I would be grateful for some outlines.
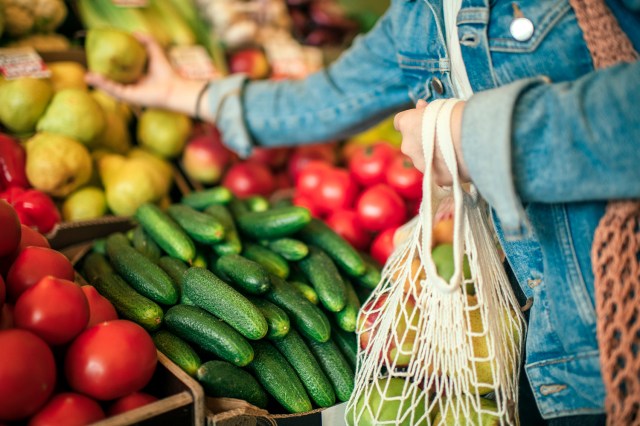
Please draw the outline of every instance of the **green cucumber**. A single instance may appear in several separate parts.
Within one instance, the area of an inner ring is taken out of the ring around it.
[[[288,262],[283,257],[269,249],[260,245],[244,242],[242,255],[246,258],[260,264],[271,273],[281,278],[286,279],[291,271]]]
[[[188,374],[194,377],[201,365],[201,361],[199,356],[189,344],[177,336],[166,330],[161,330],[153,335],[153,340],[157,349],[165,355]]]
[[[361,305],[357,295],[353,287],[349,281],[343,279],[346,289],[346,305],[342,310],[334,314],[338,325],[342,329],[348,332],[355,332],[356,329],[358,313],[360,309]]]
[[[116,233],[107,237],[106,248],[109,259],[114,268],[125,280],[130,285],[141,294],[156,302],[167,305],[172,305],[178,302],[178,292],[176,287],[171,278],[157,265],[145,256],[130,246],[127,238],[122,233]]]
[[[183,292],[193,303],[218,317],[249,339],[255,340],[263,338],[267,334],[268,326],[264,315],[243,295],[206,269],[192,266],[183,276]]]
[[[195,256],[191,265],[193,267],[198,267],[205,268],[205,270],[208,266],[207,261],[207,257],[203,250],[200,247],[196,249],[196,256]]]
[[[319,407],[328,407],[335,404],[336,396],[332,385],[308,347],[295,329],[292,329],[288,334],[281,339],[273,342],[274,346],[279,350],[290,363],[298,375],[306,389],[308,394]]]
[[[265,240],[264,245],[274,252],[280,255],[288,261],[297,261],[306,257],[309,252],[308,246],[304,243],[298,240],[291,238],[280,238],[273,240]]]
[[[381,268],[379,265],[372,257],[365,253],[360,253],[365,263],[365,271],[363,275],[356,277],[355,281],[359,285],[369,289],[373,289],[380,283],[381,279]]]
[[[225,231],[223,225],[216,220],[210,215],[198,211],[188,206],[179,204],[173,204],[168,207],[167,212],[169,216],[175,220],[192,239],[200,243],[207,244],[212,244],[222,241]]]
[[[99,238],[95,240],[94,241],[92,245],[92,251],[105,255],[106,255],[106,238]]]
[[[280,339],[286,335],[290,330],[290,320],[286,312],[274,304],[264,299],[252,297],[248,299],[261,311],[268,323],[268,332],[265,337],[272,340]]]
[[[241,216],[245,214],[250,212],[248,207],[243,200],[238,198],[234,198],[228,203],[228,208],[231,213],[236,220]]]
[[[227,204],[233,197],[233,195],[229,189],[225,187],[220,186],[209,189],[188,194],[182,198],[181,203],[197,210],[204,210],[208,207],[215,204]]]
[[[182,289],[182,279],[184,274],[189,268],[184,262],[178,259],[168,256],[162,256],[157,262],[158,266],[166,272],[177,285],[180,290]]]
[[[219,272],[224,279],[233,283],[248,293],[257,295],[265,293],[269,289],[270,285],[269,273],[262,265],[236,254],[220,256],[215,263],[215,271]]]
[[[293,286],[305,296],[305,298],[315,305],[319,305],[319,300],[318,295],[314,288],[308,284],[298,281],[288,281]]]
[[[271,275],[271,289],[263,296],[268,300],[283,309],[301,333],[310,338],[321,342],[329,339],[331,331],[329,320],[322,310],[307,300],[301,293],[288,283],[278,277]]]
[[[275,239],[290,236],[297,232],[307,225],[311,219],[311,215],[308,209],[296,206],[276,208],[260,212],[249,212],[237,218],[237,224],[240,231],[244,234],[258,240],[267,239]]]
[[[217,255],[234,254],[239,254],[242,249],[242,244],[239,237],[233,217],[227,208],[223,205],[218,205],[214,204],[205,209],[205,213],[210,215],[216,219],[224,228],[224,241],[213,244],[213,249]]]
[[[300,379],[293,368],[281,353],[269,343],[265,341],[258,341],[253,344],[255,356],[249,367],[263,387],[286,409],[291,413],[298,413],[310,411],[313,408],[311,402]]]
[[[355,370],[357,361],[358,344],[357,339],[357,335],[353,332],[347,332],[336,325],[332,329],[332,339],[351,367]]]
[[[99,293],[110,301],[121,317],[132,321],[140,325],[148,331],[152,332],[160,328],[163,318],[163,313],[162,309],[159,305],[138,293],[125,282],[115,271],[104,256],[96,251],[88,255],[84,261],[83,268],[83,273],[85,277],[96,289]]]
[[[134,229],[131,241],[133,247],[152,261],[156,263],[161,256],[162,252],[159,246],[155,242],[144,230],[140,225]]]
[[[238,366],[245,366],[253,360],[254,352],[248,341],[239,333],[224,322],[199,307],[186,305],[177,305],[170,308],[165,315],[165,324],[171,332],[185,340],[192,343],[224,360],[228,361]]]
[[[264,197],[259,195],[255,195],[247,198],[245,202],[249,210],[253,212],[258,212],[265,211],[270,209],[270,204],[268,200]]]
[[[135,213],[135,217],[140,223],[144,229],[161,248],[171,256],[189,263],[192,261],[196,253],[195,246],[192,240],[184,231],[184,230],[156,205],[149,203],[139,206]]]
[[[299,238],[308,244],[314,245],[322,249],[332,258],[334,262],[350,276],[356,277],[365,273],[366,267],[364,261],[356,249],[355,249],[346,241],[320,220],[315,218],[298,233]]]
[[[334,263],[328,255],[322,250],[312,246],[311,245],[309,255],[297,263],[298,265],[316,291],[320,301],[325,308],[332,312],[338,312],[342,310],[346,303],[346,290],[344,281]]]
[[[205,390],[205,394],[210,397],[222,397],[242,399],[259,408],[266,408],[268,400],[267,394],[255,378],[248,372],[234,365],[224,361],[213,360],[205,362],[198,370],[196,377]]]
[[[344,356],[331,339],[325,342],[319,342],[312,340],[307,340],[309,347],[332,384],[339,401],[347,401],[353,392],[354,386],[354,371]]]

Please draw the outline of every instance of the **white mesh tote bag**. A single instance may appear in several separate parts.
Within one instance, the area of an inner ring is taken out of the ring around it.
[[[488,208],[473,187],[465,192],[459,180],[449,124],[452,110],[457,100],[434,100],[425,109],[422,132],[426,168],[423,187],[424,197],[416,223],[408,237],[394,252],[383,269],[381,282],[360,311],[358,325],[359,350],[355,389],[347,405],[346,420],[349,425],[518,425],[517,388],[524,333],[524,323],[519,307],[501,263],[487,214]],[[450,271],[442,263],[437,267],[432,256],[432,220],[444,191],[432,184],[434,149],[440,149],[447,166],[453,177],[452,193],[454,202],[454,238]]]

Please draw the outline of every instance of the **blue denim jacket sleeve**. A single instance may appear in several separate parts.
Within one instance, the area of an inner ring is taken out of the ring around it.
[[[551,84],[543,77],[523,80],[495,89],[477,93],[468,102],[463,115],[462,144],[463,155],[471,176],[478,189],[493,207],[510,237],[526,236],[529,230],[521,202],[555,203],[604,200],[620,198],[640,198],[640,120],[637,110],[637,101],[640,97],[640,61],[593,72],[575,81]]]
[[[269,81],[248,82],[242,76],[233,76],[213,84],[209,96],[210,109],[217,112],[217,124],[223,134],[225,142],[230,148],[244,156],[248,155],[253,145],[270,146],[294,145],[302,143],[341,138],[365,129],[394,112],[410,105],[411,100],[396,58],[396,48],[392,35],[392,19],[388,12],[368,34],[358,37],[351,48],[330,66],[302,80],[277,82]]]

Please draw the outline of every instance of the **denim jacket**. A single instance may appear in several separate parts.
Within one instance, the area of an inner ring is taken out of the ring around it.
[[[640,64],[623,65],[596,72],[569,0],[463,0],[457,19],[459,38],[468,76],[475,93],[466,105],[463,121],[463,154],[475,185],[494,209],[496,226],[506,254],[524,293],[532,299],[525,368],[543,418],[604,412],[604,390],[600,372],[590,252],[593,232],[604,210],[605,200],[629,197],[640,198],[640,118]],[[419,98],[427,101],[453,96],[441,0],[393,0],[390,8],[372,31],[356,40],[351,48],[329,67],[299,82],[247,82],[243,76],[232,76],[212,86],[208,99],[228,146],[245,156],[256,146],[292,145],[348,136],[397,111],[411,107]],[[640,0],[611,0],[607,1],[638,51],[640,46]],[[511,33],[510,24],[519,13],[533,24],[533,33]]]

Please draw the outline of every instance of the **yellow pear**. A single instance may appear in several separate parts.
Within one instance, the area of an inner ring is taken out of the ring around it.
[[[87,90],[87,85],[84,79],[86,71],[85,67],[79,63],[71,61],[62,61],[58,62],[53,62],[46,64],[51,72],[50,80],[54,91],[57,92],[64,89],[72,88],[76,89]]]
[[[139,148],[131,150],[128,155],[129,158],[138,162],[144,168],[148,169],[149,176],[152,180],[156,189],[157,194],[161,197],[169,192],[173,179],[173,170],[171,164],[154,154]]]
[[[48,79],[24,78],[18,78],[18,79],[6,81],[0,85],[0,122],[11,131],[17,133],[25,133],[34,131],[39,120],[46,110],[53,95],[53,91],[51,83]]]
[[[142,113],[138,122],[137,135],[140,145],[160,156],[167,159],[176,157],[181,153],[191,133],[192,127],[192,123],[190,118],[183,114],[159,109],[149,108]]]
[[[101,148],[121,154],[126,154],[131,148],[131,138],[126,120],[117,112],[103,108],[105,123],[103,130],[96,138],[94,144],[96,148]]]
[[[147,59],[147,54],[145,48],[137,39],[127,32],[111,28],[103,28],[99,29],[89,29],[85,41],[85,48],[88,66],[91,71],[101,74],[110,79],[124,84],[133,83],[142,76]]]
[[[118,100],[107,93],[101,90],[96,89],[90,92],[93,97],[100,105],[104,111],[110,111],[118,113],[127,123],[131,120],[132,116],[132,111],[128,104],[125,103]]]
[[[92,219],[101,217],[107,213],[107,207],[105,194],[102,189],[94,186],[86,186],[75,191],[66,198],[62,206],[62,216],[65,221],[75,221]]]

